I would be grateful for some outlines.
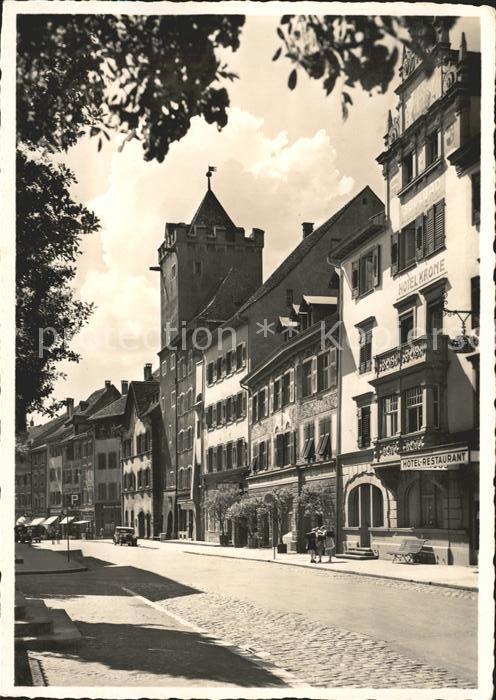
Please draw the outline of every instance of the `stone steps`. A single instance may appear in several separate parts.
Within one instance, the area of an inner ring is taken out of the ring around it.
[[[369,547],[356,547],[348,549],[342,554],[337,554],[336,558],[340,559],[355,560],[373,560],[378,559],[378,555],[372,551]]]
[[[81,641],[82,637],[78,629],[65,610],[52,608],[49,608],[52,628],[50,632],[34,635],[29,635],[15,638],[16,644],[21,644],[25,648],[35,650],[44,650],[51,647],[64,646],[69,646],[77,643]]]
[[[42,599],[27,598],[17,590],[15,605],[15,644],[28,649],[44,649],[52,645],[76,643],[81,640],[81,634],[64,609],[48,608]]]

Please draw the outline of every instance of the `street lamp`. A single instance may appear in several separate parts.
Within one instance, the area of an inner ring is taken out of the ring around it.
[[[472,310],[447,309],[447,295],[445,292],[443,307],[442,311],[444,315],[451,317],[452,316],[457,316],[461,323],[461,334],[451,339],[449,343],[450,349],[457,354],[468,354],[473,353],[478,344],[478,340],[476,336],[469,336],[466,332],[466,323],[469,317],[473,314]]]

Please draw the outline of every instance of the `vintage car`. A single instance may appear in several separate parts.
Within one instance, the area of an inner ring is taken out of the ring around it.
[[[130,527],[120,526],[116,526],[113,538],[114,545],[121,545],[125,544],[129,546],[137,546],[137,541],[138,539],[134,532],[134,528]]]

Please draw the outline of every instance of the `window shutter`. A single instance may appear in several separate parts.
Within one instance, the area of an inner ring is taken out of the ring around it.
[[[246,416],[247,404],[247,396],[245,392],[243,390],[242,395],[242,417],[244,417]]]
[[[290,369],[290,373],[289,371],[290,377],[290,394],[289,398],[290,402],[294,402],[295,398],[295,373],[294,369]]]
[[[317,391],[317,359],[315,356],[312,360],[311,371],[312,393],[316,393]]]
[[[257,402],[258,404],[257,398],[257,394],[256,394],[252,396],[252,423],[255,423],[257,420]]]
[[[236,442],[232,442],[232,468],[235,469],[237,468],[237,451]]]
[[[379,245],[374,248],[373,254],[373,284],[375,288],[380,284],[381,272],[381,254],[380,256],[381,249]]]
[[[437,250],[444,246],[445,230],[445,217],[444,210],[445,204],[444,199],[434,205],[434,249]]]
[[[291,434],[291,464],[296,464],[298,455],[298,435],[297,431],[293,431]]]
[[[227,416],[226,399],[222,400],[222,406],[221,410],[222,412],[221,423],[224,424],[227,422]]]
[[[417,261],[421,260],[424,256],[424,215],[419,215],[415,221],[415,257]]]
[[[352,261],[351,274],[352,298],[358,297],[359,293],[359,261]]]
[[[246,363],[246,344],[244,343],[242,343],[242,366],[244,367]]]
[[[330,387],[337,385],[337,350],[334,346],[330,350],[330,355],[329,359],[330,365],[329,369]]]
[[[268,387],[265,387],[263,397],[264,395],[263,412],[263,417],[266,417],[268,414]]]
[[[217,424],[217,408],[215,403],[212,407],[212,426],[214,426],[214,428]]]
[[[362,408],[358,408],[357,411],[357,445],[360,449],[362,446]]]
[[[399,235],[397,231],[391,235],[391,275],[397,274],[399,266]]]
[[[267,467],[271,467],[271,442],[270,438],[266,440],[266,461]]]
[[[434,206],[428,209],[425,219],[424,244],[425,250],[425,254],[428,255],[433,252],[435,248],[434,239]]]
[[[269,384],[270,397],[269,402],[269,409],[270,413],[274,413],[274,382],[272,379]]]

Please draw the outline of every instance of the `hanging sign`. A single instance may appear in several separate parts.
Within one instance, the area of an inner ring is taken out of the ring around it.
[[[408,457],[402,457],[400,468],[403,471],[420,470],[444,470],[457,469],[460,464],[469,464],[469,452],[468,448],[464,447],[456,450],[431,452]]]

